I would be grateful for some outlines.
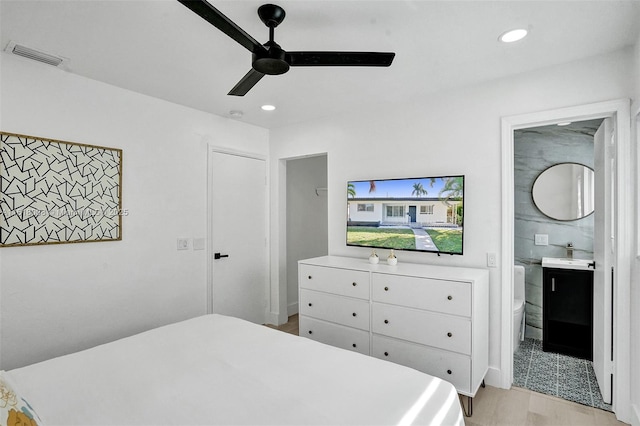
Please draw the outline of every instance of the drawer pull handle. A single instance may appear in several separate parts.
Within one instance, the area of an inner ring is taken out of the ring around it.
[[[452,371],[451,370],[447,370],[447,374],[451,375],[452,373]]]
[[[384,321],[385,324],[388,324],[389,322],[386,318]]]
[[[453,298],[450,294],[447,298],[448,300],[452,300]]]
[[[352,346],[354,348],[358,347],[357,346],[356,343],[353,343]]]
[[[450,332],[448,332],[447,335],[448,337],[452,337],[452,333]]]
[[[357,313],[353,312],[355,313],[352,313],[352,316],[355,317],[357,316]]]
[[[311,280],[312,278],[311,274],[310,276],[309,274],[308,279]]]
[[[384,287],[384,291],[388,291],[390,289],[388,287]]]
[[[308,306],[311,307],[312,307],[312,303],[308,303]]]
[[[384,352],[384,356],[389,356],[389,353],[388,352]]]
[[[354,286],[357,286],[357,284],[358,283],[354,282],[353,281],[352,286],[356,287]]]
[[[309,329],[308,334],[312,334],[313,333],[311,329],[310,331]]]

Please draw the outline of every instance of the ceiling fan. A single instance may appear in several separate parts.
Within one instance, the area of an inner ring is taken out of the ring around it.
[[[263,23],[269,28],[269,41],[261,44],[213,6],[204,0],[177,0],[182,4],[226,34],[248,50],[252,52],[252,68],[231,90],[227,95],[244,96],[265,74],[272,75],[278,75],[287,72],[291,66],[366,66],[389,67],[396,53],[332,51],[302,51],[288,52],[281,48],[274,40],[274,29],[285,19],[285,11],[281,7],[271,4],[262,5],[258,9],[258,14]]]

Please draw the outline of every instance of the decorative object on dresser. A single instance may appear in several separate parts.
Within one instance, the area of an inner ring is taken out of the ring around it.
[[[398,264],[397,263],[398,261],[393,249],[392,250],[391,248],[390,253],[387,258],[387,261],[388,265],[394,266]]]
[[[1,212],[0,247],[48,244],[122,240],[122,150],[10,133],[0,132],[0,154],[3,165],[0,174],[2,189],[0,196]]]
[[[299,277],[300,335],[328,344],[405,365],[451,382],[460,394],[468,397],[467,416],[472,415],[472,399],[483,382],[488,369],[488,321],[488,271],[484,269],[439,266],[405,263],[392,267],[383,264],[371,265],[362,259],[333,256],[325,256],[299,261]]]

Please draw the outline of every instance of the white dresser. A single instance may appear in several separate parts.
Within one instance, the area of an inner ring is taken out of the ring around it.
[[[369,264],[367,259],[327,256],[299,261],[299,309],[300,335],[325,343],[408,366],[451,382],[460,394],[474,397],[488,370],[488,341],[489,305],[488,270],[480,269],[412,264],[399,262],[395,267],[382,262],[376,265]],[[469,416],[471,411],[471,400],[469,400]]]

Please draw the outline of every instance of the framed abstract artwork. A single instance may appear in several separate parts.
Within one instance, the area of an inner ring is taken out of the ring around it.
[[[122,239],[122,150],[11,133],[0,132],[0,247],[86,242],[115,241]]]

